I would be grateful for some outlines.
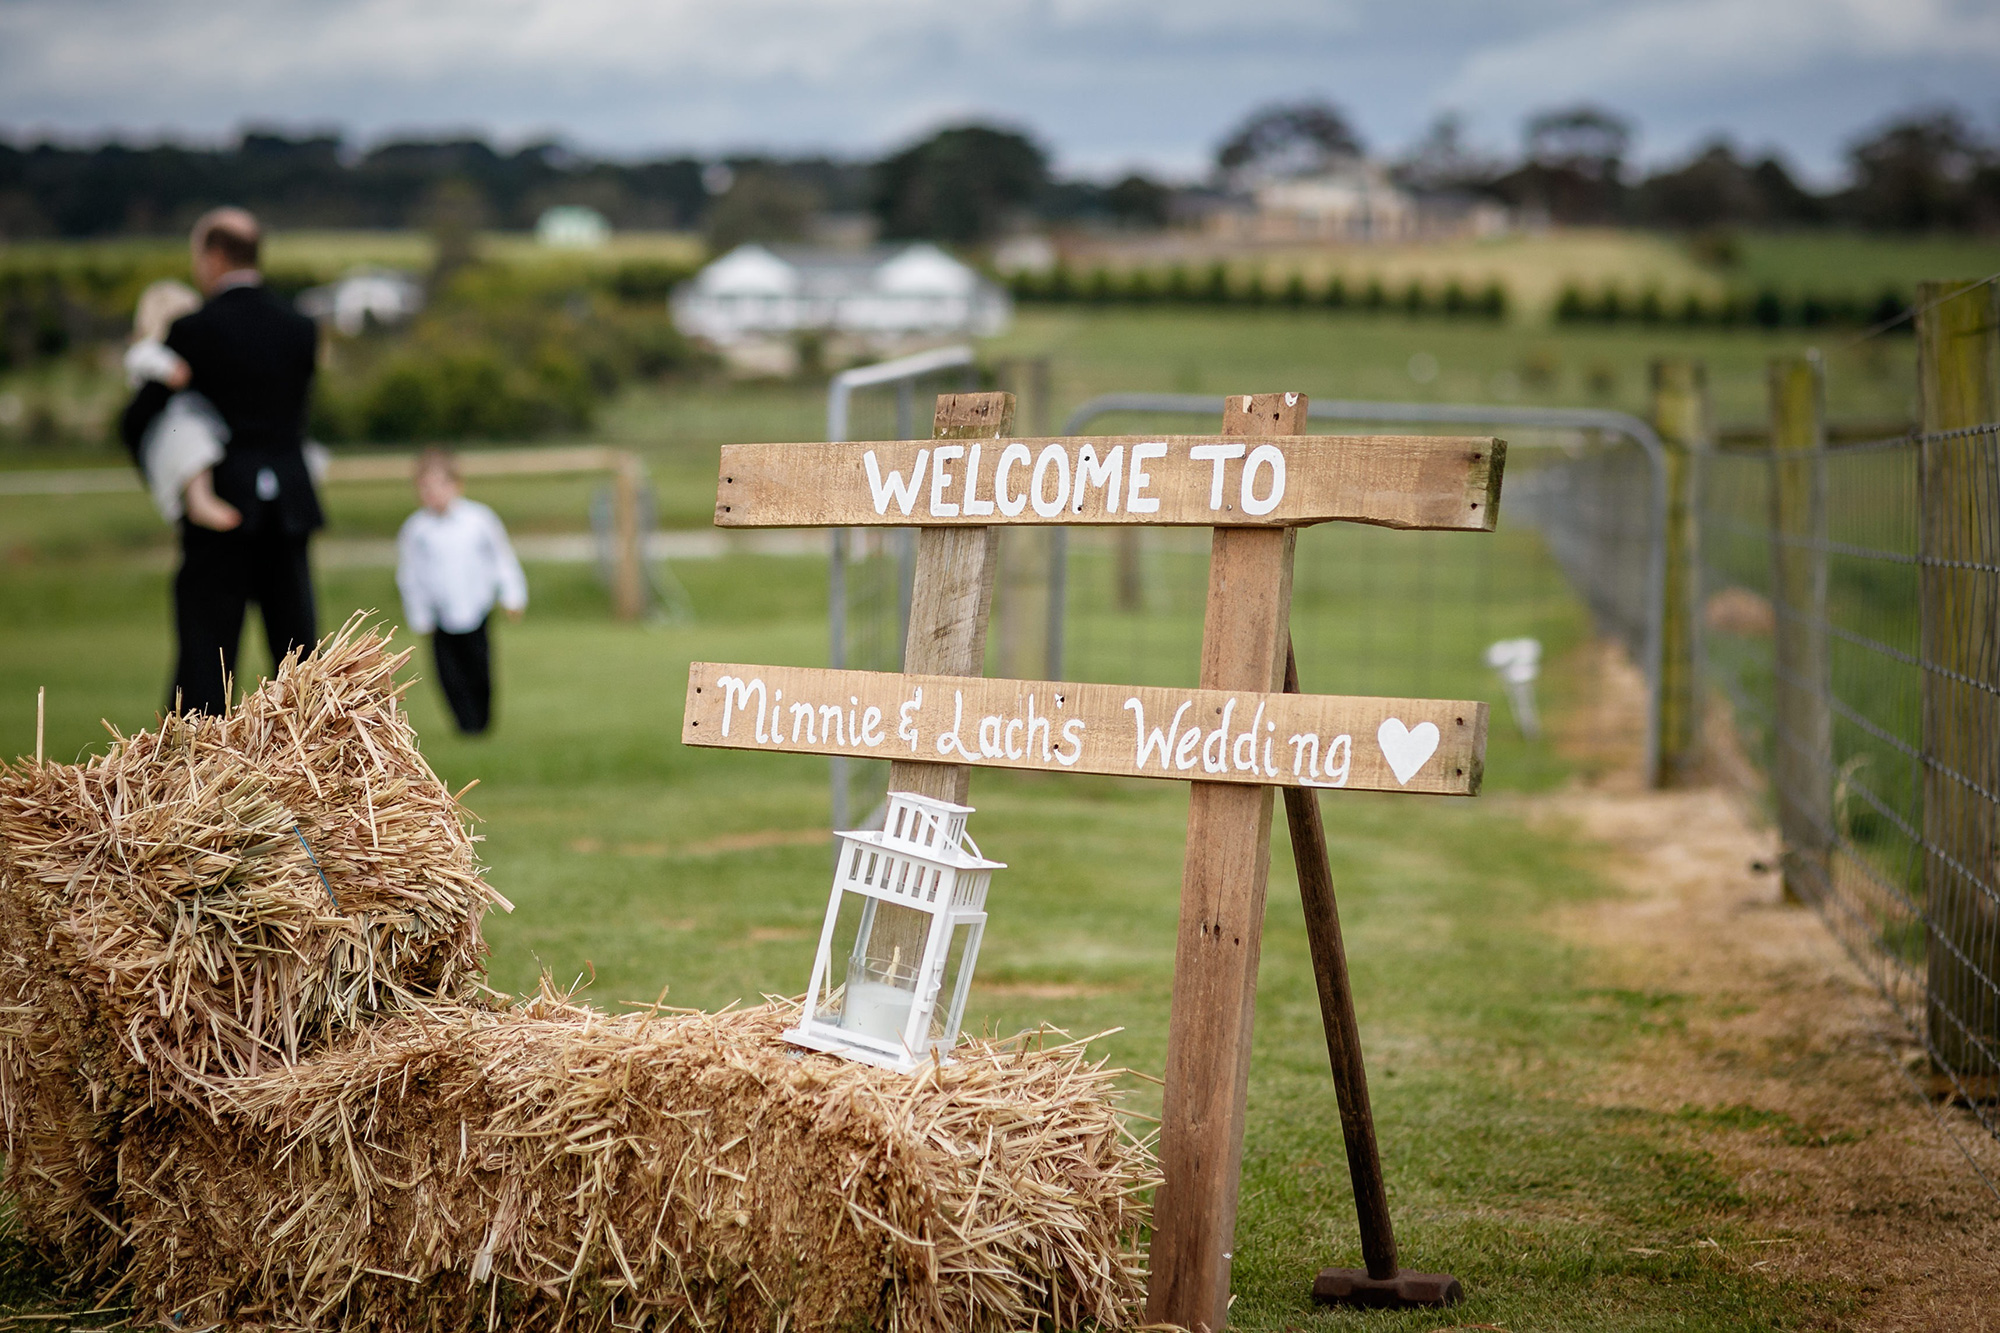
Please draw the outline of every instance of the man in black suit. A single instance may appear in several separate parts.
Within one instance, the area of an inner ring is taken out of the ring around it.
[[[187,366],[186,379],[172,385],[149,381],[136,392],[121,421],[122,440],[140,463],[147,430],[179,387],[205,395],[229,431],[221,461],[189,483],[180,531],[183,561],[173,584],[179,648],[171,705],[214,714],[226,711],[247,602],[257,601],[274,665],[294,650],[310,651],[318,636],[308,552],[309,535],[325,523],[303,452],[308,397],[316,362],[318,327],[264,288],[258,267],[260,232],[253,216],[230,207],[204,214],[192,232],[193,272],[207,304],[173,323],[165,341]]]

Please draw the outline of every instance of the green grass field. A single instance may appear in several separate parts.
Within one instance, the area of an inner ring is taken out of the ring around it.
[[[1519,1330],[1738,1330],[1827,1326],[1859,1299],[1855,1288],[1772,1277],[1728,1260],[1728,1246],[1754,1238],[1750,1206],[1705,1129],[1687,1116],[1603,1104],[1603,1073],[1715,1007],[1700,994],[1607,988],[1594,955],[1557,934],[1555,914],[1610,892],[1601,850],[1523,819],[1534,794],[1580,775],[1578,761],[1519,739],[1496,706],[1485,796],[1462,802],[1335,793],[1325,805],[1379,1123],[1406,1263],[1459,1275],[1471,1297],[1449,1320]],[[825,764],[805,758],[683,749],[678,705],[692,658],[820,665],[826,652],[824,564],[813,559],[736,556],[675,565],[695,609],[690,624],[616,625],[587,567],[534,565],[529,619],[499,628],[500,723],[491,739],[458,739],[428,681],[413,685],[411,711],[433,765],[479,815],[492,879],[517,909],[490,922],[493,984],[519,993],[546,970],[607,1006],[657,998],[709,1008],[803,988],[827,877]],[[1392,317],[1028,309],[992,353],[1053,357],[1051,424],[1089,395],[1123,388],[1221,392],[1291,387],[1328,396],[1606,403],[1642,411],[1647,359],[1666,352],[1704,357],[1724,420],[1756,419],[1767,357],[1802,346],[1803,335],[1499,329]],[[975,836],[1010,867],[998,880],[968,1026],[1006,1033],[1043,1021],[1091,1034],[1114,1063],[1157,1075],[1164,1059],[1186,797],[1179,785],[980,773]],[[1552,652],[1542,703],[1556,721],[1581,704],[1586,620],[1530,533],[1506,530],[1492,537],[1327,530],[1304,539],[1293,621],[1308,689],[1496,697],[1476,654],[1492,638],[1535,632]],[[100,717],[125,730],[150,725],[164,694],[168,643],[165,534],[138,495],[0,498],[0,755],[32,747],[35,688],[49,687],[49,754],[76,759],[104,741]],[[1441,1317],[1315,1312],[1304,1294],[1317,1267],[1360,1260],[1299,909],[1281,831],[1268,908],[1232,1320],[1238,1329],[1435,1329]],[[628,391],[592,436],[645,450],[667,526],[706,524],[720,442],[818,438],[824,394],[818,386],[714,384]],[[1200,542],[1165,536],[1148,546],[1146,613],[1115,611],[1109,548],[1086,533],[1075,546],[1072,674],[1162,683],[1192,678],[1204,560]],[[1834,415],[1869,419],[1907,414],[1908,340],[1832,352]],[[581,530],[588,482],[480,486],[518,532]],[[412,503],[399,487],[345,488],[330,495],[335,537],[387,536]],[[359,607],[396,611],[388,570],[324,569],[322,626]],[[0,1295],[0,1318],[55,1309],[45,1276],[25,1268]],[[857,433],[887,435],[891,409],[881,397],[860,404]],[[1423,384],[1408,374],[1417,351],[1435,356],[1441,373]],[[1157,1089],[1133,1079],[1134,1109],[1157,1113]],[[6,466],[89,461],[15,452]]]
[[[1863,292],[1886,287],[1907,289],[1922,279],[1973,279],[2000,271],[2000,247],[1991,238],[1931,236],[1892,239],[1838,232],[1744,233],[1740,239],[1741,265],[1734,276],[1748,287],[1771,286],[1794,293],[1808,289]]]
[[[1780,1329],[1841,1299],[1734,1269],[1696,1241],[1743,1237],[1742,1199],[1681,1118],[1588,1104],[1593,1070],[1702,1006],[1698,995],[1609,992],[1593,982],[1590,957],[1555,936],[1548,914],[1603,892],[1589,848],[1526,830],[1510,792],[1561,778],[1563,761],[1503,743],[1498,724],[1487,797],[1473,802],[1335,795],[1326,809],[1394,1199],[1408,1262],[1455,1272],[1473,1294],[1457,1318],[1520,1329]],[[531,618],[500,630],[501,722],[493,738],[467,742],[450,733],[431,685],[415,684],[411,710],[432,763],[453,787],[472,780],[493,881],[517,906],[490,923],[494,984],[518,993],[546,969],[562,981],[585,977],[600,1004],[654,999],[707,1007],[802,988],[826,877],[824,764],[804,758],[685,750],[676,741],[685,663],[694,657],[810,664],[823,659],[823,574],[814,560],[736,558],[681,566],[700,619],[686,627],[615,626],[587,572],[538,566]],[[974,788],[981,842],[1011,864],[998,884],[970,1024],[999,1033],[1046,1021],[1080,1034],[1122,1028],[1097,1048],[1121,1065],[1157,1073],[1163,1064],[1186,793],[1176,785],[980,774]],[[1302,927],[1281,833],[1268,914],[1236,1280],[1236,1328],[1432,1329],[1437,1317],[1313,1313],[1304,1284],[1320,1264],[1359,1261]],[[35,686],[50,687],[48,750],[67,760],[101,743],[100,716],[125,729],[148,725],[160,698],[167,649],[162,576],[120,561],[41,561],[11,569],[0,594],[0,752],[29,748]],[[325,622],[352,608],[393,605],[387,571],[326,574]],[[1503,607],[1542,595],[1526,579],[1493,594]],[[1320,593],[1301,601],[1301,644],[1312,640]],[[48,1309],[31,1272],[18,1309]],[[1157,1091],[1135,1083],[1135,1109],[1157,1112]],[[1549,682],[1552,708],[1566,707],[1564,671]]]

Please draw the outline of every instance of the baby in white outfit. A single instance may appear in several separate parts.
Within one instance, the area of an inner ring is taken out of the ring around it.
[[[173,280],[162,280],[149,285],[142,294],[134,318],[134,338],[123,359],[129,385],[134,388],[150,379],[178,390],[147,431],[139,459],[157,510],[170,523],[184,516],[197,525],[223,532],[242,522],[234,507],[216,497],[209,469],[222,460],[230,430],[203,394],[185,390],[191,374],[185,361],[164,344],[168,331],[175,320],[200,308],[202,300],[192,288]]]

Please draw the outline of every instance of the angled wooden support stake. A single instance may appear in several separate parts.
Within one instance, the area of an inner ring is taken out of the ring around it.
[[[1286,789],[1285,796],[1289,828],[1304,910],[1304,916],[1356,1203],[1367,1276],[1379,1280],[1393,1278],[1397,1270],[1397,1250],[1375,1134],[1356,1017],[1318,795],[1310,789]],[[1295,655],[1288,647],[1284,686],[1286,692],[1300,692]]]
[[[1450,1305],[1463,1298],[1461,1285],[1449,1275],[1401,1270],[1375,1133],[1358,1028],[1318,794],[1310,788],[1285,789],[1288,823],[1357,1213],[1366,1270],[1327,1268],[1318,1272],[1313,1285],[1314,1298],[1324,1303],[1398,1307]],[[1300,693],[1295,653],[1288,643],[1284,687],[1287,693]]]
[[[1163,1180],[1155,1199],[1148,1318],[1202,1332],[1223,1329],[1228,1308],[1256,983],[1268,875],[1272,788],[1195,781],[1191,793],[1160,1143]],[[1281,681],[1288,636],[1295,529],[1217,527],[1214,531],[1199,684],[1207,689],[1276,691]],[[1226,400],[1223,435],[1302,435],[1308,402],[1302,394],[1233,395]]]

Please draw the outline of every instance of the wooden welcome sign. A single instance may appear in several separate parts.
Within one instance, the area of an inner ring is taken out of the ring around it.
[[[1413,529],[1490,530],[1501,474],[1497,442],[1459,438],[1288,436],[1251,439],[1223,436],[1070,437],[948,444],[907,442],[724,445],[715,520],[717,526],[962,526],[1051,524],[1298,527],[1337,519]]]
[[[1454,1279],[1398,1269],[1315,788],[1473,796],[1480,789],[1487,724],[1485,702],[1301,695],[1287,631],[1296,529],[1323,521],[1349,521],[1412,529],[1491,531],[1505,457],[1501,440],[1465,437],[1305,436],[1306,397],[1291,392],[1227,398],[1220,435],[1007,439],[1014,403],[1009,394],[941,395],[931,441],[724,446],[715,518],[719,526],[918,526],[921,531],[903,674],[706,663],[691,666],[682,741],[690,745],[889,759],[891,787],[964,803],[973,765],[1189,781],[1190,809],[1160,1145],[1164,1179],[1155,1197],[1148,1319],[1198,1330],[1221,1330],[1227,1315],[1256,975],[1267,884],[1273,789],[1284,789],[1368,1270],[1324,1269],[1313,1287],[1318,1298],[1372,1304],[1448,1304],[1459,1297]],[[1132,523],[1214,527],[1199,689],[985,679],[981,677],[999,525]]]

